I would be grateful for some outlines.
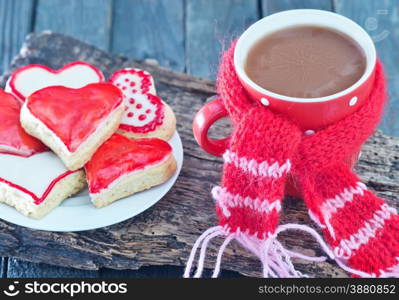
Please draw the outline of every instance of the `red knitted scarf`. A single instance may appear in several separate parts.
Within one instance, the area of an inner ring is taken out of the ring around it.
[[[185,277],[189,277],[197,248],[202,245],[197,270],[194,276],[201,277],[207,245],[215,236],[226,236],[218,254],[213,276],[218,276],[223,252],[231,240],[236,240],[259,258],[262,263],[264,277],[299,277],[303,275],[295,269],[291,261],[291,257],[300,257],[315,261],[325,260],[324,257],[309,257],[285,249],[277,239],[279,233],[286,230],[304,230],[316,238],[330,258],[335,260],[340,266],[354,276],[367,277],[399,277],[399,217],[395,209],[389,206],[380,198],[374,195],[342,161],[357,150],[374,131],[382,112],[385,99],[385,87],[382,67],[378,62],[375,84],[371,95],[368,100],[358,111],[342,120],[312,135],[307,135],[295,124],[280,114],[274,113],[260,104],[250,99],[238,79],[233,64],[234,43],[223,56],[217,81],[218,93],[222,99],[233,123],[234,129],[229,149],[224,154],[224,168],[221,186],[213,189],[212,193],[216,201],[216,211],[219,218],[219,225],[206,231],[195,243],[186,268]],[[301,185],[303,196],[311,217],[322,229],[326,242],[320,237],[316,231],[307,226],[291,224],[279,225],[279,214],[284,196],[284,187],[288,176],[294,176]]]

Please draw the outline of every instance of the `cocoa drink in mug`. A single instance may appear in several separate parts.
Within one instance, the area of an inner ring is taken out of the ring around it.
[[[254,100],[274,111],[284,114],[298,124],[306,134],[312,134],[356,111],[367,99],[371,92],[375,74],[376,62],[376,51],[372,39],[359,25],[347,18],[337,14],[325,11],[305,9],[286,11],[263,18],[248,28],[240,37],[237,42],[234,55],[234,66],[239,79],[247,92]],[[206,104],[196,115],[193,126],[194,135],[201,148],[214,155],[222,155],[227,148],[228,138],[217,140],[208,137],[208,129],[219,119],[228,116],[220,98]],[[287,187],[287,193],[298,197],[301,192],[295,189],[295,183],[291,182]],[[348,156],[345,162],[351,166],[357,161],[358,151]]]

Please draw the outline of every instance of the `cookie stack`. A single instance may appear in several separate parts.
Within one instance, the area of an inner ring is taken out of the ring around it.
[[[14,207],[24,215],[35,218],[42,218],[68,197],[84,189],[87,184],[92,202],[96,208],[103,207],[119,199],[163,183],[171,177],[176,170],[176,162],[168,142],[175,130],[176,120],[172,109],[157,96],[152,76],[146,71],[138,69],[122,69],[113,74],[107,83],[100,69],[83,62],[73,62],[56,71],[41,65],[29,65],[15,71],[7,82],[6,91],[0,90],[0,201]]]

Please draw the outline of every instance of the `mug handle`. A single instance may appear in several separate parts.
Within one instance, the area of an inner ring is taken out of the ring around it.
[[[193,123],[193,131],[195,139],[201,148],[207,152],[213,155],[218,156],[222,156],[225,151],[227,150],[230,138],[230,137],[219,139],[212,139],[208,137],[208,132],[210,127],[218,120],[229,115],[223,104],[221,99],[218,98],[205,104],[197,113],[194,118]]]

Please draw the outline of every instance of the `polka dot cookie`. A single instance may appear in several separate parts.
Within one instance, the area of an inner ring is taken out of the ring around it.
[[[119,128],[118,132],[130,138],[157,137],[165,140],[169,140],[175,131],[176,122],[174,114],[172,110],[166,103],[156,96],[156,92],[153,78],[150,73],[140,69],[126,68],[116,72],[110,77],[109,82],[119,88],[123,94],[126,107],[123,119]]]

